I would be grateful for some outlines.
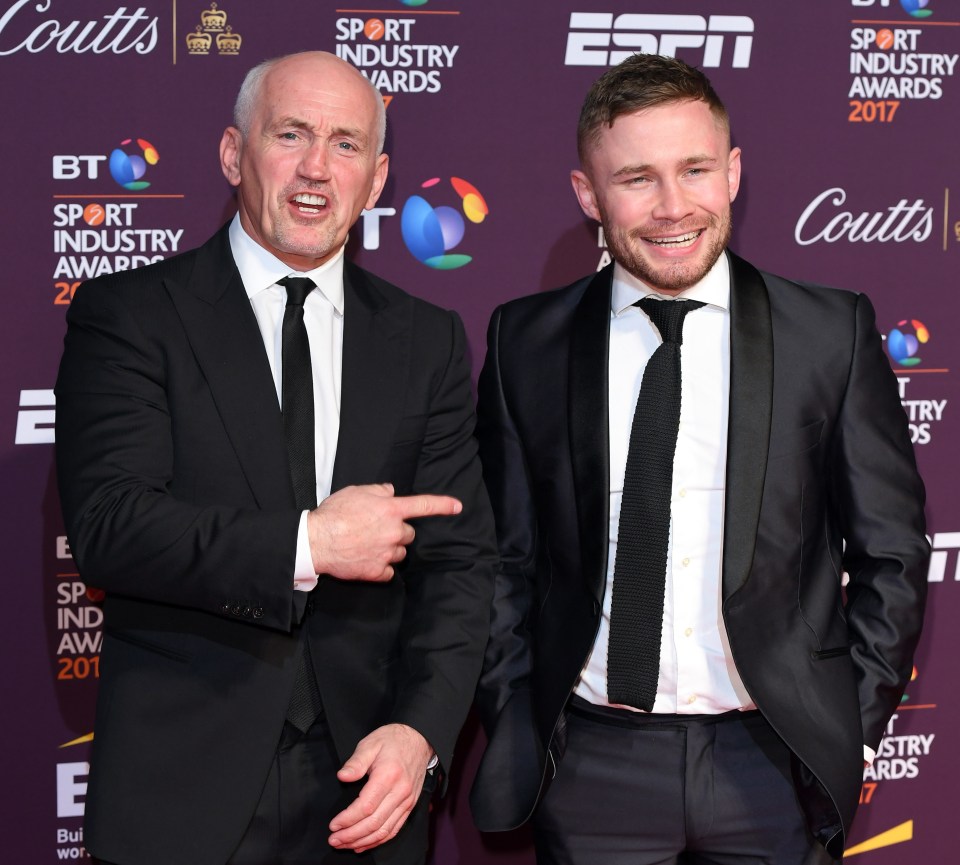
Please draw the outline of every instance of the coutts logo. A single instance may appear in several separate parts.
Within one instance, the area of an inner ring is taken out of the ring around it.
[[[65,53],[121,54],[132,51],[142,55],[150,53],[158,43],[158,19],[149,15],[143,6],[129,12],[126,6],[120,6],[113,12],[93,20],[59,20],[52,15],[45,16],[53,5],[53,0],[17,0],[0,13],[0,57],[23,51],[34,54],[46,51]],[[62,8],[69,5],[61,1]]]
[[[922,198],[912,202],[902,199],[884,210],[855,212],[844,207],[848,195],[842,187],[834,187],[826,190],[813,199],[800,216],[796,224],[794,236],[798,245],[805,246],[819,242],[834,243],[840,241],[870,243],[925,241],[931,234],[933,226],[933,208],[927,206]]]

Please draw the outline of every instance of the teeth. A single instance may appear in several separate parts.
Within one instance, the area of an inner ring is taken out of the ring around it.
[[[700,233],[698,230],[681,236],[670,238],[647,238],[648,242],[662,246],[680,246],[689,245],[699,237]]]
[[[326,198],[319,195],[304,193],[300,193],[293,197],[294,202],[301,205],[305,205],[309,207],[320,207],[326,204]]]

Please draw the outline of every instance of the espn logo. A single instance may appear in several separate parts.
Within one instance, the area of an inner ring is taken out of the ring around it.
[[[15,437],[15,445],[32,444],[49,444],[55,442],[55,401],[54,390],[21,390]]]
[[[733,36],[732,56],[727,58],[733,68],[748,68],[753,44],[754,21],[748,16],[715,15],[655,14],[624,13],[615,17],[612,13],[572,12],[564,65],[573,66],[615,66],[636,52],[675,57],[678,49],[703,49],[702,67],[718,68],[724,58],[724,47],[727,36]]]

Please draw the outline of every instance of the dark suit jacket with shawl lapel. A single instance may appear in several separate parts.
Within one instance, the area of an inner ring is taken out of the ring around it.
[[[894,377],[883,353],[871,305],[864,295],[793,283],[757,270],[731,253],[731,374],[722,585],[723,615],[738,671],[760,710],[793,751],[797,790],[815,836],[837,856],[859,799],[863,742],[875,748],[910,676],[925,598],[928,546],[924,535],[923,488],[918,476]],[[492,630],[478,699],[490,741],[472,793],[473,814],[481,830],[509,829],[528,819],[563,752],[563,709],[594,641],[600,617],[607,563],[609,498],[607,354],[612,266],[567,288],[514,301],[494,312],[480,388],[478,432],[485,475],[497,523],[502,563],[496,586]],[[845,569],[852,579],[843,597],[841,575]]]
[[[228,858],[251,817],[280,736],[292,687],[304,596],[291,587],[299,514],[295,509],[277,395],[255,318],[234,263],[225,228],[199,249],[140,270],[97,279],[80,287],[68,313],[68,331],[57,385],[59,486],[71,547],[83,580],[106,590],[102,675],[87,805],[86,847],[102,859],[146,865],[219,865]],[[455,739],[472,697],[487,634],[495,554],[492,522],[476,456],[469,374],[462,326],[457,315],[435,308],[346,263],[341,419],[332,487],[392,481],[399,496],[416,492],[449,493],[464,501],[462,516],[423,520],[396,579],[385,585],[321,578],[305,621],[324,704],[339,757],[345,760],[359,739],[386,722],[403,722],[421,731],[448,767]],[[407,861],[427,844],[422,827],[402,834],[376,853],[380,862]],[[412,822],[425,822],[426,801]]]

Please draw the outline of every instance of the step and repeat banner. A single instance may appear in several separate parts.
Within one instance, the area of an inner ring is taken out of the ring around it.
[[[78,576],[63,529],[54,479],[55,383],[67,307],[78,284],[85,278],[150,263],[201,243],[235,211],[231,190],[220,174],[216,149],[244,71],[265,58],[300,50],[328,49],[354,64],[380,88],[388,105],[391,176],[378,206],[357,222],[348,249],[352,259],[413,292],[463,315],[477,372],[483,359],[485,327],[494,306],[510,298],[562,285],[608,262],[601,233],[579,212],[567,175],[576,164],[575,127],[580,104],[593,79],[634,50],[674,55],[705,69],[729,107],[746,174],[735,211],[733,249],[757,265],[786,276],[864,291],[873,298],[927,488],[931,560],[929,613],[913,679],[865,782],[848,858],[864,865],[917,865],[958,861],[951,776],[960,763],[960,704],[953,663],[960,644],[954,623],[960,613],[960,504],[957,499],[960,359],[960,3],[955,0],[832,0],[784,3],[755,0],[309,0],[0,0],[0,91],[3,109],[3,359],[0,369],[4,622],[2,628],[4,826],[0,858],[32,865],[88,859],[81,830],[99,666],[103,596]],[[449,796],[435,809],[433,863],[531,865],[533,856],[527,833],[482,838],[471,826],[466,794],[484,741],[473,718],[464,732]],[[442,206],[455,225],[441,248],[424,249],[404,228]]]

